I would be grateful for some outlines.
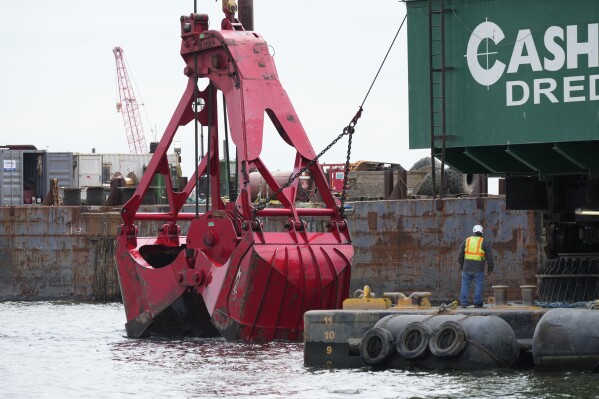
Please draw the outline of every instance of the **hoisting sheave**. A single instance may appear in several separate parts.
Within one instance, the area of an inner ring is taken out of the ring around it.
[[[186,63],[187,87],[135,193],[122,209],[123,222],[117,241],[117,265],[127,318],[128,336],[171,335],[223,336],[233,340],[264,341],[275,339],[302,339],[304,314],[307,310],[340,308],[348,295],[353,249],[346,223],[340,212],[340,202],[332,195],[318,161],[309,163],[316,155],[286,93],[280,84],[274,62],[262,37],[254,32],[244,31],[242,26],[226,8],[221,31],[208,30],[208,15],[194,14],[181,18],[181,54]],[[294,174],[306,166],[323,200],[322,208],[295,208],[299,179],[282,190],[260,156],[262,150],[264,118],[266,113],[282,139],[296,150],[293,168]],[[173,191],[166,153],[178,128],[194,120],[196,116],[199,123],[208,128],[209,151],[197,166],[197,171],[181,191]],[[239,183],[237,200],[225,203],[221,197],[217,97],[219,91],[225,95],[232,141],[236,144]],[[139,213],[139,206],[155,174],[164,174],[170,211],[161,213]],[[258,171],[272,192],[276,192],[280,207],[255,210],[250,198],[249,170]],[[181,213],[183,205],[196,185],[197,176],[209,174],[210,209],[203,214]],[[161,220],[166,222],[156,237],[138,237],[135,220]],[[309,232],[303,219],[307,217],[328,218],[326,232]],[[264,230],[261,217],[281,221],[282,231]],[[197,91],[196,77],[210,79],[206,90]],[[188,236],[180,236],[180,220],[189,221]],[[206,105],[200,110],[194,110],[193,105],[199,97]]]

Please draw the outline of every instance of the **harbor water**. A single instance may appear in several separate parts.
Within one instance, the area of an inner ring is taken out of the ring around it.
[[[124,327],[125,318],[122,303],[95,304],[62,302],[0,302],[0,398],[123,398],[143,396],[149,398],[444,398],[599,398],[597,374],[574,372],[549,373],[532,370],[502,370],[471,372],[400,370],[374,371],[366,368],[346,370],[315,369],[303,367],[303,343],[278,342],[263,344],[252,344],[228,342],[221,339],[128,339]]]

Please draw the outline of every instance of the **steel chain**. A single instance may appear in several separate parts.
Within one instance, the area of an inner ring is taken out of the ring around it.
[[[506,367],[505,366],[492,351],[481,344],[477,342],[470,339],[466,338],[466,342],[467,342],[473,345],[481,350],[491,357],[499,366],[504,367]],[[466,316],[457,322],[461,324],[465,319],[475,316],[473,315],[464,315]]]
[[[107,222],[108,212],[104,212],[103,229],[104,237],[107,237]]]
[[[383,321],[379,327],[382,328],[386,328],[386,325],[393,319],[397,317],[403,316],[399,314],[394,314],[396,315],[392,315],[386,316],[386,320]]]
[[[349,126],[344,129],[344,134],[347,130],[348,138],[348,147],[344,172],[344,179],[341,197],[340,204],[340,214],[343,219],[344,215],[345,206],[346,198],[346,193],[348,180],[350,159],[351,152],[352,138],[355,131],[354,127],[350,124]]]
[[[439,314],[449,311],[457,309],[458,302],[455,300],[448,304],[442,303],[439,306],[439,308],[437,314]]]
[[[349,139],[347,155],[344,174],[344,182],[341,199],[341,206],[340,213],[343,218],[343,209],[345,201],[346,193],[347,180],[351,150],[352,135],[355,131],[354,127],[361,115],[363,109],[361,106],[358,111],[348,126],[345,127],[342,132],[315,157],[310,161],[294,175],[289,177],[288,181],[266,199],[264,201],[260,201],[252,210],[252,216],[254,220],[258,211],[262,210],[284,190],[290,186],[295,180],[317,162],[319,158],[323,155],[339,141],[344,135],[349,135]]]
[[[504,365],[492,351],[481,344],[475,341],[468,339],[466,339],[467,342],[473,345],[481,350],[491,357],[500,367],[504,367],[507,365]]]
[[[255,220],[258,211],[262,210],[286,188],[290,186],[294,180],[307,170],[325,153],[345,135],[349,135],[348,149],[344,173],[344,181],[340,204],[340,214],[342,218],[344,215],[349,168],[349,164],[351,152],[352,137],[355,130],[354,128],[363,111],[363,107],[370,93],[395,42],[407,18],[407,14],[402,21],[398,30],[367,92],[365,97],[360,106],[358,111],[355,115],[350,123],[338,137],[297,173],[289,178],[288,181],[264,201],[260,201],[252,211],[252,218]],[[221,41],[225,50],[230,55],[228,47]],[[236,87],[239,87],[239,81],[236,81]]]

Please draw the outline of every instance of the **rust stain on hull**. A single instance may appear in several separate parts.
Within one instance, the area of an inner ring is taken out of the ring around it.
[[[347,217],[355,249],[350,292],[369,284],[377,294],[392,291],[400,291],[408,294],[414,291],[432,291],[432,301],[444,301],[456,298],[460,288],[461,276],[457,262],[457,249],[474,224],[485,225],[485,237],[492,241],[496,260],[495,273],[486,279],[485,297],[491,295],[491,285],[508,285],[508,300],[520,299],[520,285],[536,284],[536,272],[545,259],[542,249],[540,215],[530,211],[506,211],[503,198],[482,198],[482,207],[477,207],[477,199],[445,199],[443,212],[436,212],[430,199],[416,200],[376,201],[354,202],[355,213]],[[114,255],[116,233],[121,222],[119,210],[106,207],[62,207],[25,206],[21,207],[0,207],[0,301],[62,299],[94,301],[111,301],[121,299]],[[158,227],[156,222],[142,222],[138,223],[141,236],[153,235]],[[325,231],[324,222],[315,218],[306,221],[313,231]],[[182,233],[186,234],[188,223],[182,223]]]
[[[461,282],[457,251],[461,243],[470,233],[473,225],[478,224],[485,226],[485,237],[492,242],[496,262],[495,272],[485,280],[485,296],[492,296],[491,285],[508,285],[508,300],[519,300],[521,295],[520,285],[536,284],[536,270],[545,262],[541,244],[541,229],[540,216],[532,211],[510,211],[505,209],[505,203],[502,197],[482,198],[482,207],[477,207],[477,198],[459,199],[445,199],[443,211],[435,211],[431,199],[390,201],[367,201],[354,203],[355,212],[349,220],[356,253],[353,266],[351,291],[369,284],[377,294],[393,291],[408,293],[415,291],[432,291],[434,301],[445,301],[458,298]]]

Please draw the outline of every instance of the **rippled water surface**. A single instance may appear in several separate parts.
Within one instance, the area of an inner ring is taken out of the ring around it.
[[[500,370],[475,373],[415,371],[370,371],[366,369],[338,370],[311,369],[303,366],[303,347],[301,343],[271,343],[262,345],[227,342],[221,339],[197,339],[175,340],[153,339],[133,340],[126,337],[124,327],[125,315],[121,304],[86,304],[37,302],[33,303],[14,303],[0,303],[0,398],[113,398],[141,397],[148,398],[211,398],[220,397],[255,398],[259,397],[282,398],[502,398],[599,398],[599,376],[586,373],[546,373],[531,371]]]

